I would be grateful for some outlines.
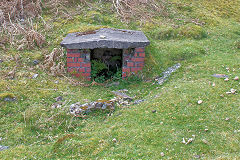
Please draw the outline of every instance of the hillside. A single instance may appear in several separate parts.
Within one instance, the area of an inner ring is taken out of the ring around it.
[[[161,1],[153,0],[130,1],[126,0],[99,0],[61,1],[49,0],[39,1],[20,0],[10,1],[4,0],[0,5],[0,146],[6,146],[10,148],[0,152],[0,159],[196,159],[240,159],[240,120],[239,116],[240,106],[239,87],[240,81],[235,78],[240,75],[240,0],[193,1],[189,0],[165,0]],[[146,64],[140,76],[133,76],[124,81],[118,77],[108,81],[86,82],[70,76],[66,71],[66,50],[60,47],[60,42],[69,33],[95,30],[103,27],[125,29],[140,30],[144,32],[151,44],[146,49]],[[78,102],[83,103],[95,101],[99,99],[108,100],[115,96],[111,92],[127,88],[127,94],[137,100],[144,100],[141,104],[117,105],[114,112],[104,111],[95,111],[82,116],[73,116],[69,111],[70,105]],[[164,71],[177,63],[181,63],[181,68],[174,73],[163,85],[158,85],[155,80]],[[229,79],[212,77],[213,74],[222,74],[227,75]],[[56,103],[60,103],[60,108],[51,107]],[[61,102],[56,102],[56,97],[62,97]],[[199,99],[203,102],[198,104]],[[186,144],[182,143],[184,138]]]

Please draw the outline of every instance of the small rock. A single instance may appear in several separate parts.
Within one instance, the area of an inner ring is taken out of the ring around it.
[[[112,142],[116,143],[117,141],[115,137],[112,141]]]
[[[51,107],[52,109],[61,108],[61,105],[57,103],[54,103]]]
[[[231,92],[226,92],[226,94],[231,94]]]
[[[112,93],[118,97],[123,99],[124,100],[132,101],[133,99],[133,98],[124,93],[123,93],[116,91],[112,91]]]
[[[233,88],[229,91],[233,94],[237,93],[236,92],[236,89],[233,89]]]
[[[204,139],[201,141],[206,144],[208,144],[208,141]]]
[[[225,78],[224,81],[229,81],[229,78]]]
[[[152,113],[156,113],[156,110],[152,110]]]
[[[145,101],[144,99],[139,99],[141,100],[136,100],[135,99],[134,104],[139,104]]]
[[[202,157],[199,155],[194,155],[194,158],[198,159]]]
[[[207,132],[210,130],[208,129],[203,130],[206,132]]]
[[[221,93],[220,97],[224,97],[223,93],[222,95]]]
[[[4,100],[6,102],[12,102],[16,100],[16,98],[9,97],[5,97]]]
[[[0,63],[4,62],[2,61],[4,60],[0,59]]]
[[[5,150],[9,148],[8,146],[1,146],[0,144],[0,151],[1,151]]]
[[[197,102],[199,105],[203,103],[203,101],[202,100],[198,100],[198,102]]]
[[[62,101],[63,100],[62,96],[58,96],[60,97],[56,97],[55,99],[58,103],[58,101]]]
[[[236,81],[240,80],[239,79],[239,77],[237,76],[233,79]]]
[[[182,143],[186,144],[185,138],[183,138],[182,141]]]
[[[213,81],[212,86],[215,87],[215,83]]]
[[[60,82],[57,80],[53,83],[58,84]]]
[[[225,117],[225,121],[229,121],[231,119],[227,117],[226,119]]]
[[[177,71],[181,66],[181,64],[179,63],[175,64],[174,66],[170,67],[166,70],[163,72],[162,73],[163,76],[159,77],[157,77],[156,76],[155,81],[157,81],[158,84],[161,85],[168,80],[168,79],[171,75],[173,73]]]
[[[213,74],[212,76],[216,78],[227,78],[228,76],[224,74]]]
[[[106,37],[107,36],[101,35],[100,34],[100,39],[105,39]]]
[[[38,74],[34,74],[32,77],[32,79],[34,79],[38,77]]]
[[[39,60],[34,60],[33,63],[35,65],[39,64]]]
[[[160,154],[162,157],[165,156],[165,155],[162,151]]]
[[[87,113],[92,111],[93,110],[107,110],[114,111],[115,107],[115,106],[114,102],[105,100],[99,100],[92,102],[83,104],[77,103],[70,105],[70,113],[74,115],[79,115]]]
[[[185,143],[186,145],[191,143],[193,140],[193,138],[189,138],[191,139],[187,139],[189,140]]]

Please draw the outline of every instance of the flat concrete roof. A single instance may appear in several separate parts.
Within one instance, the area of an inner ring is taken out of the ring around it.
[[[61,46],[70,49],[85,49],[104,48],[109,48],[124,49],[131,48],[144,47],[150,44],[149,40],[147,38],[142,31],[127,30],[119,29],[103,28],[98,30],[85,32],[81,32],[71,33],[66,36],[61,43]]]

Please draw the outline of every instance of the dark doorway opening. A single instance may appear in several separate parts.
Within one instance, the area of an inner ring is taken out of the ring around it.
[[[98,48],[96,49],[92,49],[91,52],[91,77],[97,82],[103,82],[109,79],[116,79],[121,78],[122,70],[122,58],[123,50],[121,49],[114,49],[102,48]]]

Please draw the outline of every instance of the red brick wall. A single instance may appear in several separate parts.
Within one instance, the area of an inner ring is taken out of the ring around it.
[[[132,74],[136,74],[143,69],[144,65],[145,52],[145,48],[136,48],[132,50],[131,49],[125,50],[124,49],[123,58],[123,62],[122,73],[122,77],[123,79]]]
[[[73,75],[73,76],[85,78],[85,79],[90,81],[91,79],[91,69],[90,56],[90,52],[89,50],[71,49],[67,49],[67,71]]]

